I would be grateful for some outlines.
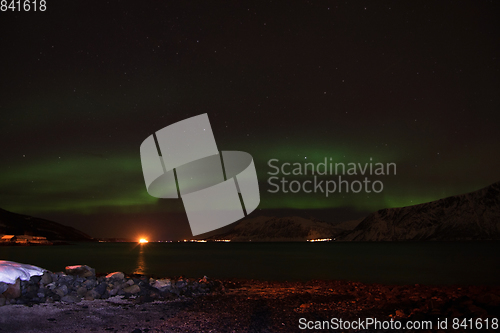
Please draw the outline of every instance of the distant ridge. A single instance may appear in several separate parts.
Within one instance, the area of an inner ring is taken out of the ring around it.
[[[43,219],[15,213],[0,209],[0,234],[25,235],[43,236],[52,241],[94,241],[94,239],[88,235],[72,227],[67,226],[51,221]]]
[[[500,181],[474,192],[453,196],[423,204],[398,208],[383,209],[369,215],[353,230],[342,235],[341,239],[351,241],[449,241],[474,240],[500,240]]]
[[[337,229],[332,223],[311,219],[307,219],[295,216],[291,217],[269,217],[261,216],[259,217],[243,220],[237,223],[231,230],[206,238],[208,240],[214,240],[223,239],[240,242],[262,242],[271,241],[275,242],[280,241],[305,241],[309,239],[324,238],[333,238],[343,230]]]

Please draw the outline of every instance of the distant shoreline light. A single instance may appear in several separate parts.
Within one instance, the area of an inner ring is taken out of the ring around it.
[[[185,240],[180,240],[177,242],[182,242],[187,243],[191,242],[192,243],[199,243],[216,242],[231,242],[231,240],[221,239],[204,240],[204,239],[199,240],[197,239],[183,239]]]
[[[142,238],[139,240],[139,244],[145,244],[149,242],[147,239]]]

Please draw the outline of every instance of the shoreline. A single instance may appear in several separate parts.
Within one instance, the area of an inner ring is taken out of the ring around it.
[[[298,326],[301,319],[321,322],[339,318],[345,321],[372,318],[405,322],[426,320],[435,323],[440,319],[500,318],[500,286],[399,285],[371,284],[343,280],[273,281],[242,279],[205,280],[213,284],[205,293],[171,293],[171,289],[162,296],[161,292],[155,297],[148,297],[142,292],[161,291],[168,283],[178,290],[202,279],[158,279],[163,283],[156,284],[157,288],[150,288],[153,281],[149,276],[112,276],[107,278],[98,274],[86,278],[92,280],[106,280],[109,287],[113,278],[121,284],[134,280],[134,285],[141,285],[141,292],[119,292],[104,299],[86,300],[84,296],[80,301],[68,299],[51,303],[0,306],[0,327],[10,332],[90,332],[192,332],[207,331],[222,332],[231,331],[246,332],[301,331]],[[363,330],[363,332],[374,332],[380,330]]]

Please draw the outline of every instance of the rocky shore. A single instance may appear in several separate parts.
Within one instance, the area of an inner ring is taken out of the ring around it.
[[[0,305],[21,304],[34,305],[32,304],[61,302],[70,303],[77,303],[83,300],[107,299],[114,296],[121,296],[126,299],[135,299],[142,302],[148,302],[156,300],[170,300],[182,296],[189,296],[205,294],[215,290],[222,285],[217,281],[209,281],[206,277],[199,279],[155,279],[139,275],[126,275],[121,272],[116,272],[103,276],[96,276],[94,268],[84,265],[68,266],[65,272],[54,273],[46,271],[41,275],[34,275],[28,280],[24,281],[18,278],[14,284],[0,282]]]
[[[430,321],[433,325],[432,329],[414,331],[423,332],[445,332],[437,327],[437,322],[447,319],[450,331],[453,318],[475,323],[479,320],[484,324],[481,331],[499,331],[491,327],[485,330],[484,322],[492,323],[500,317],[500,287],[488,286],[444,286],[367,284],[345,281],[274,282],[247,280],[212,280],[205,277],[197,279],[155,279],[138,275],[127,275],[120,272],[99,276],[88,266],[67,267],[66,272],[56,273],[46,272],[27,281],[18,281],[14,284],[0,285],[2,293],[0,311],[0,331],[17,332],[232,332],[300,332],[300,320],[315,323],[331,322],[332,318],[353,321],[375,318],[381,321],[398,321],[404,324],[410,321]],[[413,330],[382,330],[372,328],[349,330],[331,330],[341,332],[412,332]],[[467,332],[480,330],[458,327],[454,332]]]

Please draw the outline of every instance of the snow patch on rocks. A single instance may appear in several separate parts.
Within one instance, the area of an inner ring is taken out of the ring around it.
[[[29,281],[32,276],[38,276],[43,275],[46,270],[36,266],[14,262],[10,261],[0,260],[0,282],[11,284],[15,284],[17,279],[25,281]]]

